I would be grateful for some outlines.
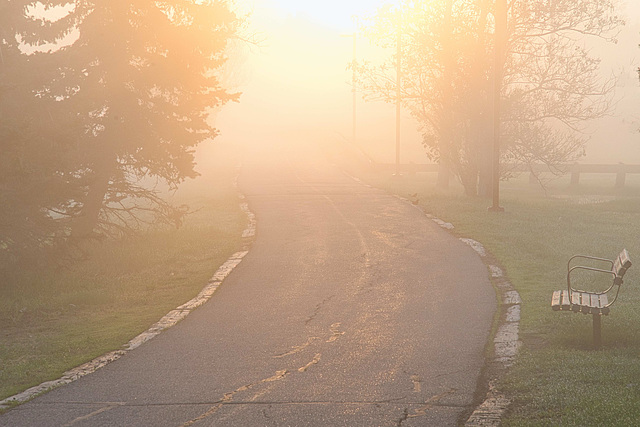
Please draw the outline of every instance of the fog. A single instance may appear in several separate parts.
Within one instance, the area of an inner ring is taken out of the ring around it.
[[[622,412],[616,403],[636,392],[640,335],[637,286],[623,291],[601,343],[600,318],[617,299],[623,275],[640,251],[638,228],[628,226],[640,220],[640,1],[630,0],[618,10],[625,21],[612,45],[604,39],[619,21],[607,13],[612,0],[401,0],[337,0],[45,1],[0,1],[0,331],[0,424],[192,425],[198,423],[321,425],[459,425],[482,397],[513,406],[505,416],[562,422],[595,414],[617,426],[640,415],[635,405]],[[398,149],[396,104],[364,100],[366,96],[397,100],[396,69],[405,75],[398,159],[403,164],[440,162],[436,173],[395,175],[383,168],[356,169],[352,166],[395,163]],[[618,253],[609,270],[581,267],[584,273],[605,272],[609,291],[573,293],[566,268],[577,252],[597,264]],[[587,352],[590,330],[584,320],[560,325],[547,302],[554,297],[555,307],[593,315],[595,352]],[[108,369],[15,410],[11,407],[118,360]],[[364,36],[363,22],[391,48],[381,48]],[[396,4],[367,22],[364,18],[382,3]],[[361,83],[353,87],[354,40]],[[506,178],[523,171],[521,179],[499,182],[498,161]],[[577,372],[591,365],[589,388]],[[501,396],[495,384],[510,384],[511,396]],[[603,355],[614,356],[618,362],[607,369]],[[624,280],[637,284],[635,269]],[[603,404],[580,414],[595,400]]]
[[[615,103],[610,117],[594,121],[591,126],[592,138],[586,148],[586,156],[582,162],[589,163],[640,163],[640,157],[640,88],[637,69],[640,65],[640,49],[638,45],[640,41],[640,6],[637,2],[629,1],[621,7],[621,12],[627,24],[620,31],[617,44],[603,43],[592,47],[602,59],[602,72],[604,76],[613,74],[619,78],[615,93]]]
[[[326,17],[310,15],[303,10],[298,12],[282,9],[287,5],[259,1],[252,9],[250,32],[261,42],[254,45],[241,45],[235,53],[241,54],[240,69],[228,77],[242,94],[240,102],[226,105],[213,119],[222,133],[213,144],[239,143],[244,146],[289,142],[295,144],[313,143],[328,147],[349,146],[352,138],[352,71],[346,67],[352,62],[353,40],[344,36],[354,33],[349,10],[343,8],[343,15],[328,22]],[[395,106],[379,102],[364,102],[359,89],[357,99],[357,145],[376,162],[390,163],[395,161]],[[427,163],[416,122],[407,111],[403,111],[402,118],[401,158],[405,161],[419,159]],[[357,41],[357,56],[362,59],[375,59],[390,52],[371,46],[365,38],[359,37]],[[214,153],[216,147],[202,147],[199,161],[206,165],[209,150]]]
[[[33,138],[11,136],[12,153],[20,153],[28,140],[30,160],[43,175],[39,178],[18,166],[15,173],[40,181],[42,209],[34,210],[46,223],[87,210],[89,186],[97,189],[91,216],[96,221],[105,209],[115,205],[99,206],[108,192],[112,201],[139,198],[138,189],[153,203],[164,203],[153,194],[158,188],[173,190],[196,177],[190,155],[196,150],[195,170],[205,178],[220,164],[240,164],[248,152],[269,153],[274,146],[311,147],[313,156],[326,156],[331,163],[343,159],[390,164],[396,161],[396,105],[363,99],[369,95],[395,100],[395,34],[403,34],[404,100],[400,116],[400,163],[425,163],[437,160],[449,168],[462,184],[467,195],[488,196],[493,138],[493,69],[503,73],[502,157],[513,164],[562,166],[572,162],[640,164],[640,113],[637,108],[640,91],[637,69],[640,64],[640,6],[630,1],[617,11],[627,23],[618,30],[616,45],[597,38],[610,35],[619,21],[605,13],[594,20],[580,2],[566,2],[559,12],[547,3],[512,2],[514,27],[501,43],[513,50],[497,68],[493,61],[500,46],[495,11],[479,1],[475,11],[460,9],[474,2],[404,2],[366,1],[313,3],[285,0],[248,0],[219,4],[237,9],[225,14],[200,1],[192,5],[202,9],[183,22],[173,7],[163,3],[141,5],[138,22],[107,2],[94,8],[81,2],[50,8],[38,2],[24,10],[10,3],[21,23],[0,41],[0,47],[15,56],[3,56],[8,76],[0,90],[14,91],[3,99],[11,128],[28,121],[34,132],[56,141],[79,140],[76,147],[64,143],[45,152]],[[588,122],[583,118],[602,117],[605,106],[593,94],[607,93],[606,80],[616,78],[608,115]],[[356,90],[356,138],[352,134],[354,33],[359,81]],[[62,186],[71,195],[59,195],[45,186],[71,176],[75,184]],[[363,26],[381,37],[391,48],[378,47],[364,35]],[[537,34],[536,25],[546,26],[548,17],[554,37]],[[28,119],[26,112],[51,119],[46,123]],[[363,66],[386,62],[385,72]],[[180,39],[182,25],[190,29],[190,38]],[[213,104],[218,106],[208,118],[201,113]],[[26,114],[18,114],[12,103],[14,98]],[[19,194],[23,189],[17,184],[8,194]],[[563,20],[588,29],[562,26]],[[378,9],[382,3],[392,3],[385,13]],[[23,94],[20,84],[38,96]],[[450,27],[441,25],[445,17],[452,21]],[[48,123],[61,123],[61,129],[53,129]],[[585,130],[586,140],[573,129]],[[225,67],[217,58],[228,57]],[[81,117],[83,124],[70,124]],[[600,61],[595,69],[592,57]]]
[[[309,5],[296,8],[286,2],[261,0],[249,5],[251,26],[250,31],[260,42],[256,45],[241,45],[232,55],[234,71],[229,78],[242,94],[239,104],[226,105],[214,118],[216,127],[221,130],[221,135],[214,144],[271,144],[275,141],[298,143],[313,141],[322,145],[350,144],[352,129],[351,70],[346,69],[352,60],[352,39],[343,37],[354,32],[353,11],[362,16],[376,9],[379,2],[353,4],[350,11],[343,7],[341,16],[329,16],[331,7],[337,12],[341,9],[332,4],[325,5],[323,14]],[[619,10],[627,23],[619,32],[616,45],[590,39],[588,48],[602,59],[601,72],[604,79],[615,75],[619,80],[615,92],[613,109],[608,117],[590,122],[587,131],[589,138],[581,163],[640,163],[640,112],[637,107],[640,94],[637,70],[640,60],[639,38],[640,30],[640,5],[630,1]],[[357,146],[375,161],[390,164],[395,161],[395,106],[378,101],[364,102],[360,88],[357,99]],[[401,162],[428,163],[417,121],[404,109],[401,120]],[[358,61],[376,61],[394,52],[373,46],[360,35],[357,46]],[[201,147],[199,159],[203,170],[211,154],[212,147]]]

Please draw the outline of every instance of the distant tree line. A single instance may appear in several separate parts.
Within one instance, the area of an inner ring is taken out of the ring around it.
[[[615,15],[616,0],[506,0],[506,32],[498,47],[499,57],[496,63],[496,8],[501,0],[402,0],[399,6],[382,8],[369,19],[363,30],[373,42],[384,47],[396,47],[400,33],[401,53],[391,57],[383,64],[361,63],[357,65],[366,98],[396,102],[395,70],[400,60],[402,73],[401,100],[421,125],[423,143],[430,158],[446,166],[458,176],[467,195],[491,195],[494,80],[497,75],[501,102],[501,122],[502,160],[506,163],[544,163],[553,168],[562,163],[574,161],[582,155],[587,138],[583,132],[587,120],[601,117],[608,111],[615,82],[611,79],[600,79],[599,62],[584,44],[593,37],[615,42],[616,29],[624,23]]]
[[[179,225],[185,213],[185,207],[173,206],[162,198],[157,186],[174,189],[187,178],[195,177],[194,150],[198,144],[217,135],[217,130],[206,121],[211,109],[237,99],[239,95],[225,90],[217,76],[226,59],[225,53],[229,40],[236,36],[243,23],[226,0],[169,0],[160,2],[136,0],[89,1],[85,0],[3,0],[0,4],[0,270],[18,261],[29,262],[44,258],[53,251],[100,236],[121,234],[146,224],[159,222]]]

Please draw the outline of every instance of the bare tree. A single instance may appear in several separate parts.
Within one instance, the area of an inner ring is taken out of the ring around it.
[[[494,2],[487,0],[449,0],[441,2],[405,1],[400,4],[405,18],[402,26],[404,51],[401,58],[391,58],[382,65],[360,64],[359,71],[369,99],[391,100],[395,87],[390,64],[402,59],[404,86],[402,90],[404,102],[422,125],[424,145],[430,158],[445,164],[459,177],[468,195],[490,195],[492,127],[492,105],[494,68]],[[584,44],[590,36],[612,41],[617,27],[623,23],[615,16],[614,0],[509,0],[508,5],[508,32],[501,81],[503,160],[529,164],[542,162],[552,167],[579,158],[586,140],[583,130],[587,120],[600,117],[606,113],[614,84],[612,80],[601,81],[598,60],[590,55]],[[377,45],[388,46],[393,40],[389,30],[393,9],[380,9],[369,21],[365,32]]]
[[[518,0],[510,3],[510,15],[508,49],[509,53],[505,59],[503,90],[504,114],[503,118],[506,147],[505,153],[508,160],[525,164],[540,163],[548,165],[552,170],[560,164],[574,161],[581,156],[587,139],[584,130],[589,120],[602,117],[608,112],[615,83],[614,78],[602,79],[599,68],[600,60],[592,56],[585,44],[593,37],[615,42],[616,29],[624,23],[615,15],[615,0],[565,0],[538,2]]]

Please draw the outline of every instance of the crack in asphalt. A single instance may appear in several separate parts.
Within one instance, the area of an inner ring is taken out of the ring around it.
[[[396,426],[401,426],[403,422],[410,418],[415,418],[419,417],[426,416],[428,410],[434,407],[458,407],[462,406],[464,407],[468,407],[468,405],[443,405],[438,402],[445,397],[456,392],[458,390],[453,388],[440,394],[431,397],[424,402],[420,403],[421,407],[415,409],[413,413],[409,413],[409,406],[405,407],[403,414],[399,420]]]
[[[68,423],[63,425],[63,427],[69,427],[79,422],[88,420],[93,417],[102,413],[123,405],[124,404],[118,403],[112,403],[107,406],[103,407],[88,414],[83,416],[78,417]]]
[[[182,424],[181,427],[187,427],[205,419],[214,414],[226,403],[231,402],[235,394],[249,390],[254,387],[262,384],[282,380],[288,375],[289,371],[285,370],[276,371],[275,375],[251,384],[242,386],[232,392],[226,393],[223,395],[223,399],[199,416]]]
[[[313,336],[308,338],[307,342],[301,345],[292,346],[290,350],[286,352],[279,354],[273,356],[273,358],[279,359],[299,353],[303,351],[312,345],[314,341],[323,339],[320,337]],[[338,330],[341,325],[340,321],[331,325],[330,330],[331,334],[325,342],[330,343],[335,341],[341,336],[346,333]]]
[[[274,401],[266,400],[260,401],[248,400],[250,401],[240,400],[223,402],[223,400],[211,401],[189,402],[137,403],[130,403],[124,402],[105,407],[112,409],[122,407],[139,408],[191,406],[197,406],[216,405],[222,403],[229,406],[252,405],[326,405],[330,404],[335,405],[396,405],[400,402],[405,405],[425,405],[425,401],[404,401],[406,396],[396,398],[377,401],[366,400],[358,401],[351,400],[347,401],[343,400],[308,400],[286,401]],[[38,403],[34,405],[43,406],[74,405],[81,406],[94,406],[101,403],[91,402],[58,401],[54,402]],[[429,404],[434,407],[467,408],[473,405],[457,404],[443,404],[436,402]]]
[[[239,393],[250,390],[262,384],[271,383],[285,379],[291,372],[286,370],[276,371],[275,375],[252,384],[242,386],[232,392],[225,393],[222,400],[210,402],[182,402],[141,404],[121,402],[78,402],[70,401],[38,403],[38,405],[46,406],[55,405],[83,405],[90,406],[102,404],[107,405],[88,414],[77,418],[66,424],[62,427],[70,427],[79,422],[86,421],[98,415],[119,407],[136,407],[140,408],[149,407],[177,407],[211,405],[209,409],[197,417],[184,423],[179,427],[186,427],[191,426],[215,414],[224,406],[269,406],[261,411],[264,419],[271,419],[267,412],[271,407],[286,406],[332,405],[373,405],[377,406],[384,405],[396,405],[401,401],[405,400],[407,396],[383,400],[372,401],[368,400],[358,401],[321,400],[313,401],[259,401],[255,400],[268,392],[270,388],[257,393],[248,401],[233,401],[234,396]],[[408,406],[404,407],[404,412],[396,425],[400,426],[407,419],[426,415],[426,410],[436,407],[466,408],[468,405],[439,404],[439,400],[445,396],[455,391],[453,389],[429,399],[425,402],[403,402],[404,405],[423,405],[410,414]],[[321,354],[317,354],[311,362],[304,367],[298,369],[299,372],[303,372],[310,366],[319,362]]]
[[[181,427],[188,427],[213,415],[221,409],[224,405],[235,404],[256,404],[255,400],[269,392],[271,388],[256,392],[249,402],[233,402],[233,399],[236,394],[250,390],[258,386],[268,383],[272,383],[283,379],[289,375],[293,371],[288,369],[284,369],[278,371],[271,377],[246,385],[240,387],[232,392],[225,393],[220,401],[216,401],[208,410],[197,417],[190,420],[182,424]],[[319,337],[310,337],[307,342],[299,346],[295,346],[288,352],[273,357],[275,358],[281,358],[301,352],[312,344]],[[331,325],[330,332],[332,334],[326,342],[330,343],[335,341],[345,333],[338,330],[342,323],[337,322]],[[316,353],[312,360],[306,364],[296,369],[300,373],[304,373],[313,366],[319,363],[322,357],[321,353]]]
[[[317,304],[313,314],[308,318],[305,321],[305,325],[309,324],[310,322],[314,320],[324,306],[336,296],[335,294],[328,297],[318,304]]]
[[[451,406],[449,405],[440,405],[438,404],[441,399],[447,396],[456,392],[456,389],[451,389],[438,395],[433,396],[426,401],[423,406],[415,410],[413,414],[408,415],[408,418],[413,418],[422,416],[426,416],[426,412],[430,409],[435,406]]]
[[[346,333],[343,331],[339,331],[339,329],[341,325],[342,324],[338,322],[331,325],[331,329],[330,329],[333,335],[325,342],[330,343],[331,343],[335,341],[340,337]]]
[[[403,413],[399,420],[398,419],[397,426],[399,427],[401,426],[403,422],[407,420],[409,416],[409,412],[408,408],[404,408]]]
[[[306,371],[312,366],[318,363],[319,363],[322,354],[318,353],[314,356],[313,360],[306,364],[305,366],[298,368],[298,372],[300,372],[302,373]]]
[[[320,337],[310,337],[307,342],[301,345],[297,346],[293,346],[290,351],[277,355],[273,356],[273,358],[283,358],[300,352],[304,350],[308,347],[313,343],[313,341],[321,339]]]

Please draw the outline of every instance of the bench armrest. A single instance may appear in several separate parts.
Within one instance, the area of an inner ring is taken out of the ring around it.
[[[607,262],[610,266],[610,270],[613,269],[614,264],[613,260],[597,257],[582,255],[573,255],[569,260],[567,264],[567,266],[568,272],[571,268],[571,261],[577,258],[593,260],[598,261]]]
[[[604,294],[609,292],[617,282],[615,280],[617,276],[612,270],[606,270],[598,268],[578,265],[568,269],[567,278],[567,283],[568,289],[570,293],[576,291],[581,292],[585,292],[575,289],[573,289],[571,285],[571,274],[574,270],[579,269],[591,271],[608,274],[612,276],[614,280],[611,286],[602,292],[596,292],[599,294]],[[588,257],[591,259],[596,259],[598,260],[611,261],[598,258]]]

